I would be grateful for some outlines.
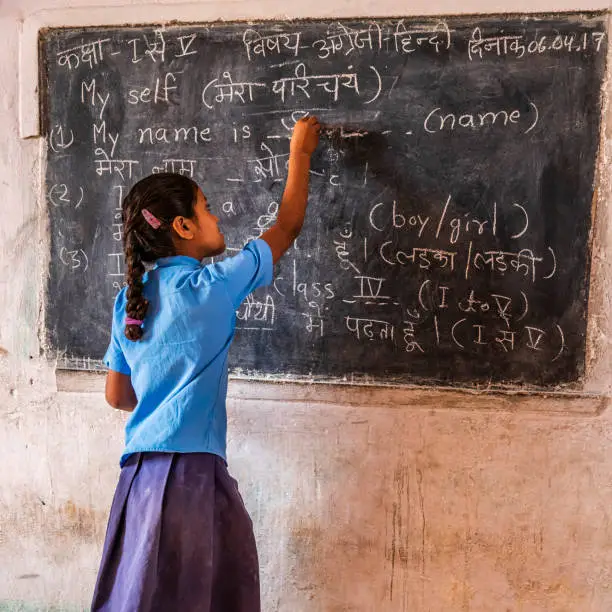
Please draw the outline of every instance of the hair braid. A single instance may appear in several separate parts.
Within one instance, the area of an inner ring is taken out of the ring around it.
[[[142,278],[145,272],[145,267],[142,258],[142,249],[135,236],[132,232],[126,235],[126,248],[127,288],[127,299],[126,312],[127,316],[139,320],[144,320],[148,307],[148,300],[144,297],[143,292],[144,287]],[[140,325],[133,324],[125,325],[125,334],[128,339],[135,341],[142,339],[143,331]]]

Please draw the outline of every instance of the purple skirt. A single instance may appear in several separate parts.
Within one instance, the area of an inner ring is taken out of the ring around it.
[[[244,505],[236,481],[229,475],[224,459],[212,454],[140,453],[131,456],[121,471],[110,514],[102,558],[91,609],[95,611],[120,612],[260,612],[259,569],[252,522]]]

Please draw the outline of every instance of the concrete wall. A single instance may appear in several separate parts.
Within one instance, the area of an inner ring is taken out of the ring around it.
[[[230,391],[230,461],[254,520],[261,558],[264,610],[290,612],[453,612],[457,611],[528,612],[606,612],[612,609],[612,414],[600,396],[612,391],[610,315],[612,311],[612,264],[603,258],[611,246],[609,158],[612,142],[612,123],[607,119],[599,175],[588,377],[583,398],[486,396],[409,390],[343,389],[233,382]],[[418,1],[410,7],[397,0],[381,2],[304,0],[294,3],[203,2],[196,5],[107,2],[97,9],[87,0],[4,0],[0,10],[0,610],[78,610],[88,606],[118,470],[124,417],[105,406],[100,376],[56,373],[52,365],[39,359],[38,330],[45,265],[44,202],[39,198],[41,141],[19,137],[19,84],[27,92],[27,60],[35,52],[25,37],[19,69],[20,34],[45,23],[63,24],[180,18],[185,19],[296,16],[337,16],[456,13],[457,5],[449,0]],[[461,7],[462,12],[543,11],[608,8],[598,0],[576,5],[574,0],[519,0],[507,7],[494,0],[470,0]],[[25,99],[20,123],[27,126],[32,100]]]

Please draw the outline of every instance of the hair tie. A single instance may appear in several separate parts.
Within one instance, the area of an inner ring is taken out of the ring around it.
[[[142,320],[136,319],[128,316],[127,318],[126,316],[125,324],[128,325],[135,325],[140,326],[142,325],[144,321]]]
[[[158,229],[161,225],[161,221],[151,213],[148,209],[144,208],[141,212],[143,216],[149,225],[154,229]]]

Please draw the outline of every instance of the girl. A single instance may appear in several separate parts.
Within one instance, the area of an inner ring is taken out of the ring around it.
[[[126,425],[126,446],[120,461],[122,468],[111,511],[92,609],[113,612],[260,612],[259,570],[252,524],[225,461],[226,425],[227,353],[234,335],[235,311],[250,292],[271,282],[273,265],[295,240],[303,224],[307,201],[310,159],[318,143],[320,127],[315,117],[297,121],[291,138],[288,177],[276,222],[260,238],[248,244],[238,255],[204,267],[200,260],[224,252],[224,238],[201,190],[188,178],[174,174],[156,174],[143,179],[132,188],[123,203],[127,287],[116,297],[110,345],[104,359],[107,366],[106,399],[114,408],[133,412]],[[155,265],[145,274],[145,263]]]

